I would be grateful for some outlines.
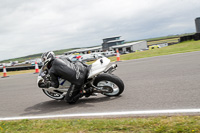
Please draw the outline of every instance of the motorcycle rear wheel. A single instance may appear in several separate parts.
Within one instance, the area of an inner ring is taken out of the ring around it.
[[[93,83],[94,85],[98,87],[99,86],[107,86],[112,88],[113,90],[113,92],[109,93],[103,93],[104,95],[109,96],[119,96],[124,90],[124,84],[122,80],[118,77],[117,76],[112,74],[105,73],[103,74],[99,74],[101,75],[97,76]]]
[[[53,99],[58,100],[63,100],[65,96],[64,96],[60,94],[51,92],[44,89],[42,89],[44,93],[44,94]]]

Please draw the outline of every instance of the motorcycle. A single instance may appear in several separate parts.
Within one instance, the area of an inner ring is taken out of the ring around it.
[[[120,78],[113,74],[111,73],[114,72],[117,68],[117,64],[113,64],[110,66],[109,67],[110,61],[111,60],[105,57],[104,57],[95,61],[92,65],[88,66],[90,68],[89,71],[87,79],[84,84],[81,91],[86,92],[85,90],[89,88],[91,93],[86,94],[83,96],[88,97],[97,93],[100,93],[107,96],[119,96],[124,90],[124,84],[122,80]],[[60,78],[59,79],[59,88],[52,88],[54,87],[46,88],[42,88],[42,91],[49,97],[56,100],[63,100],[71,84],[71,83],[64,79]],[[42,67],[39,74],[37,79],[37,83],[41,82],[50,81],[51,79],[50,75],[48,74],[48,70],[43,67]]]

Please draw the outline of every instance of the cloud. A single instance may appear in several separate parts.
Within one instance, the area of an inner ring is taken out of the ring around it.
[[[82,47],[98,45],[102,44],[102,38],[117,35],[121,35],[124,40],[136,40],[146,38],[162,36],[171,34],[175,34],[191,32],[195,32],[195,28],[194,19],[199,16],[200,5],[200,1],[196,0],[179,0],[175,1],[171,0],[163,0],[159,1],[155,0],[142,0],[138,1],[134,0],[83,0],[58,0],[60,1],[52,0],[36,0],[32,1],[22,0],[14,1],[16,0],[2,1],[0,7],[0,46],[1,44],[0,52],[0,60],[28,55],[52,50],[65,49],[75,47]]]

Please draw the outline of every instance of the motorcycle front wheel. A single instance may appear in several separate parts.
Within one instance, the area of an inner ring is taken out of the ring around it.
[[[105,74],[101,74],[97,76],[93,83],[94,85],[98,87],[99,86],[103,86],[107,87],[112,88],[112,92],[110,93],[103,93],[104,95],[109,96],[117,96],[121,94],[124,90],[124,84],[122,80],[118,77],[117,76],[112,74],[104,73]]]
[[[42,89],[44,93],[44,94],[53,99],[58,100],[63,100],[64,98],[64,96],[60,94],[51,92],[44,89]]]

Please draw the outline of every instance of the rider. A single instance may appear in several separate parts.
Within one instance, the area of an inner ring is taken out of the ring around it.
[[[80,62],[72,63],[69,59],[65,58],[55,58],[55,56],[54,52],[51,51],[43,53],[41,57],[45,67],[47,68],[51,78],[51,81],[41,82],[37,83],[40,88],[47,88],[52,87],[57,88],[59,87],[59,83],[58,78],[60,78],[68,80],[71,84],[70,88],[69,88],[67,93],[65,97],[65,101],[69,103],[74,103],[83,95],[80,90],[81,90],[82,85],[83,85],[87,75],[88,71],[87,66],[84,64]]]

